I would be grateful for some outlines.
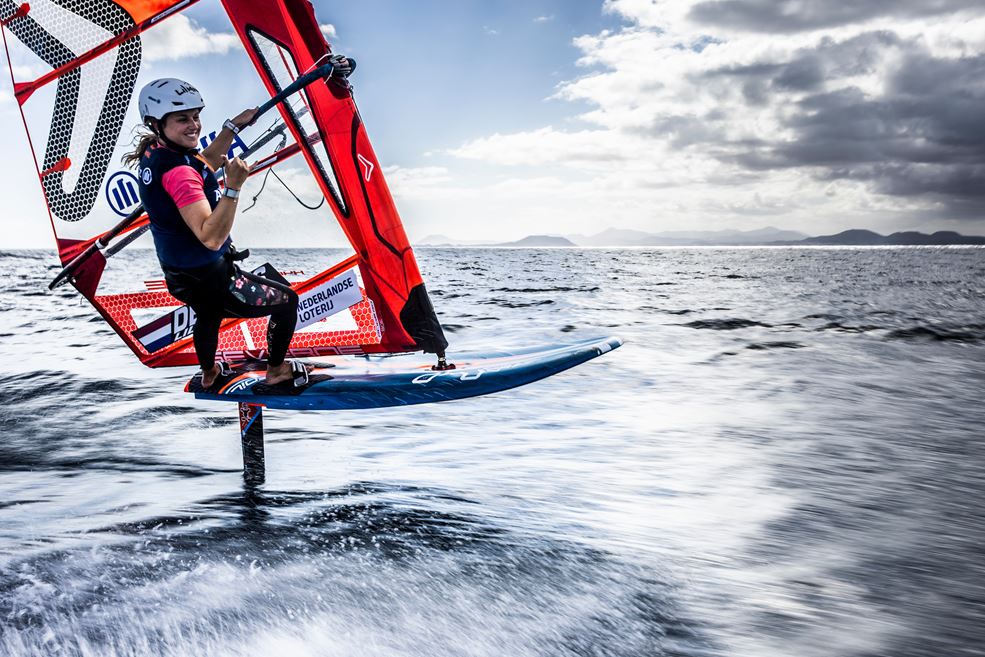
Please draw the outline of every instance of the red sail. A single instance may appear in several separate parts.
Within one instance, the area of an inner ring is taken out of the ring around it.
[[[139,121],[135,95],[148,78],[144,36],[173,16],[195,5],[198,0],[40,0],[23,4],[0,0],[0,25],[14,89],[28,135],[48,216],[54,235],[61,265],[83,259],[68,278],[140,360],[150,367],[196,364],[190,332],[195,317],[163,288],[157,262],[149,248],[128,250],[123,268],[112,255],[137,240],[150,247],[146,216],[115,233],[120,220],[139,208],[136,176],[120,164]],[[301,152],[330,206],[355,252],[337,264],[323,263],[313,270],[284,262],[296,291],[316,304],[340,284],[354,293],[331,312],[309,307],[288,350],[291,358],[423,350],[442,353],[446,344],[391,197],[344,79],[315,82],[279,107],[284,121],[281,145],[253,153],[254,172],[268,170]],[[224,4],[271,96],[316,63],[323,63],[329,52],[310,5],[302,0],[232,0]],[[266,357],[266,319],[227,320],[219,332],[219,356],[230,361]],[[299,216],[279,211],[278,225],[303,225]],[[18,80],[14,69],[30,73],[30,79]],[[286,144],[285,126],[295,142]],[[261,239],[247,246],[267,247]],[[147,289],[133,289],[142,280]]]
[[[301,94],[323,141],[315,145],[289,104],[283,104],[280,109],[316,179],[359,258],[359,264],[368,296],[376,302],[376,311],[383,326],[382,351],[422,350],[443,353],[447,344],[428,297],[414,255],[347,83],[334,77],[326,84],[314,83]],[[275,95],[300,74],[326,62],[330,52],[308,0],[222,0],[228,14],[270,94]]]

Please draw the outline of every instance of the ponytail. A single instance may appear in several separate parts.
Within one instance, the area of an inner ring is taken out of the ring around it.
[[[137,133],[133,141],[135,148],[132,152],[125,154],[121,159],[122,163],[131,168],[136,168],[146,150],[152,145],[157,142],[159,138],[157,134],[149,124],[145,124],[141,129],[136,129]]]

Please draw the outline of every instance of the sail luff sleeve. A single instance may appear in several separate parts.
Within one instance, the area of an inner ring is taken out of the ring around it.
[[[384,329],[383,345],[387,350],[443,352],[448,345],[432,306],[407,236],[346,81],[333,79],[326,84],[317,83],[306,88],[301,97],[315,127],[305,127],[285,102],[280,109],[328,203],[359,258],[366,289]],[[222,0],[225,9],[270,94],[275,94],[299,75],[324,62],[330,51],[308,0]],[[320,134],[321,143],[311,143],[311,129]]]

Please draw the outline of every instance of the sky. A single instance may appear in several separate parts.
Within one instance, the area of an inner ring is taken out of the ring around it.
[[[609,228],[661,231],[783,228],[818,235],[849,229],[985,232],[985,5],[979,0],[868,0],[854,3],[802,0],[363,0],[356,4],[315,1],[315,11],[334,50],[356,58],[355,97],[411,239],[439,233],[453,239],[506,241],[532,234],[593,234]],[[206,95],[205,125],[219,126],[224,118],[263,99],[261,88],[218,2],[204,1],[146,36],[144,78],[172,76],[189,78]],[[9,78],[0,87],[0,148],[5,154],[0,178],[2,247],[50,246],[50,230]],[[261,236],[294,203],[273,184],[248,220],[237,221],[237,230]],[[287,164],[283,175],[306,201],[319,196],[302,170]],[[14,76],[32,75],[38,67],[17,59]],[[311,229],[326,244],[338,238],[338,231]]]

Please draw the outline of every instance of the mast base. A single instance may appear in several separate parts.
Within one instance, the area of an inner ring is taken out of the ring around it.
[[[452,370],[456,369],[456,365],[452,363],[447,362],[444,352],[437,354],[437,364],[430,368],[434,371],[443,371]]]

